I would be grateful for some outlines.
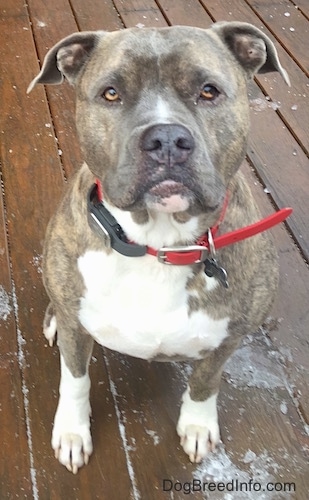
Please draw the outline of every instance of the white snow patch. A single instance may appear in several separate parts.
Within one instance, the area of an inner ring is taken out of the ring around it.
[[[154,445],[157,446],[159,444],[160,440],[160,438],[155,431],[147,429],[145,429],[145,431],[153,440]]]
[[[278,101],[270,101],[268,107],[269,107],[276,111],[278,109],[281,107],[281,103]]]
[[[37,22],[37,27],[42,28],[46,27],[48,25],[44,22],[39,20]]]
[[[10,301],[9,296],[1,284],[0,287],[0,320],[5,321],[6,321],[12,310],[11,306],[10,305]]]
[[[264,97],[266,98],[260,98],[250,99],[249,104],[251,109],[258,112],[263,111],[268,108],[275,110],[275,111],[281,107],[281,105],[280,101],[272,101],[269,96]]]
[[[282,401],[280,405],[280,409],[281,413],[285,415],[285,413],[286,415],[288,410],[287,406],[287,403],[284,401]]]
[[[229,359],[226,364],[224,369],[225,379],[235,387],[239,388],[250,387],[254,387],[264,389],[272,389],[278,387],[288,387],[288,383],[282,366],[280,363],[282,357],[281,354],[271,348],[271,344],[261,328],[259,331],[244,338],[240,346]]]
[[[39,500],[39,496],[37,483],[36,470],[34,466],[33,445],[32,437],[31,422],[29,408],[29,400],[28,396],[29,390],[26,384],[24,376],[23,370],[25,363],[24,345],[26,344],[19,327],[19,314],[17,298],[16,294],[16,290],[14,280],[12,283],[12,294],[13,306],[16,324],[17,331],[18,353],[18,361],[22,376],[22,390],[24,402],[25,416],[26,428],[28,445],[29,451],[30,467],[30,471],[32,486],[33,500]]]
[[[278,500],[278,492],[262,491],[268,482],[276,482],[274,475],[281,471],[282,467],[276,463],[266,450],[257,456],[252,450],[248,450],[241,461],[245,464],[243,468],[234,464],[231,458],[226,452],[223,445],[220,445],[216,452],[206,458],[193,474],[194,478],[206,483],[211,481],[217,483],[224,483],[226,491],[212,491],[211,496],[211,500],[248,500],[248,498],[255,500]],[[261,491],[254,492],[252,485],[261,485]],[[280,499],[290,499],[289,493],[286,495],[281,492]],[[251,491],[245,489],[250,487],[251,483]]]
[[[35,255],[34,255],[31,262],[29,263],[31,264],[36,268],[39,274],[42,274],[42,266],[41,268],[42,260],[42,255],[37,255],[39,254]]]
[[[256,459],[256,455],[253,451],[249,449],[246,453],[243,459],[244,464],[245,463],[249,463]]]

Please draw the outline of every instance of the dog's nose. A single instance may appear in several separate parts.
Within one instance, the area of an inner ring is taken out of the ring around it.
[[[171,124],[162,124],[160,125],[154,125],[148,128],[143,134],[141,142],[141,149],[150,157],[158,163],[170,166],[186,162],[189,156],[194,149],[195,145],[193,136],[187,128],[181,125]]]

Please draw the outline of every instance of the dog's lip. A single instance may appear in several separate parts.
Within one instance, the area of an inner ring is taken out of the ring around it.
[[[168,179],[161,181],[152,186],[148,191],[149,194],[155,195],[168,198],[174,194],[179,194],[185,190],[187,190],[186,186],[182,183],[171,179]]]

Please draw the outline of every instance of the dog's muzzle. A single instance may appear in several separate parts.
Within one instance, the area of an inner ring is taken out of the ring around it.
[[[190,158],[195,148],[195,141],[190,131],[184,126],[177,124],[158,124],[153,125],[146,129],[142,135],[140,142],[140,147],[143,157],[143,170],[146,177],[145,201],[148,208],[170,213],[187,210],[194,195],[188,187],[189,179],[193,178],[189,166]]]

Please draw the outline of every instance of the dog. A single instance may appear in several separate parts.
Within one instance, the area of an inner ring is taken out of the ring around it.
[[[50,301],[44,320],[44,333],[51,346],[57,333],[61,364],[60,394],[52,435],[52,446],[59,461],[74,473],[88,461],[93,449],[90,427],[89,377],[88,370],[94,340],[109,349],[151,361],[191,360],[193,371],[183,395],[177,429],[182,446],[192,462],[199,462],[214,449],[220,438],[216,403],[224,364],[246,334],[255,331],[269,314],[278,284],[278,268],[276,251],[264,231],[267,227],[258,221],[259,213],[248,186],[238,170],[245,156],[249,126],[247,84],[254,74],[278,71],[289,86],[289,79],[279,60],[274,44],[264,33],[251,24],[236,22],[219,22],[206,29],[180,26],[164,28],[127,29],[115,32],[96,31],[75,33],[60,41],[47,53],[41,71],[31,83],[28,92],[37,84],[59,84],[65,79],[76,88],[76,124],[85,162],[70,181],[60,206],[48,225],[43,254],[43,279]]]

